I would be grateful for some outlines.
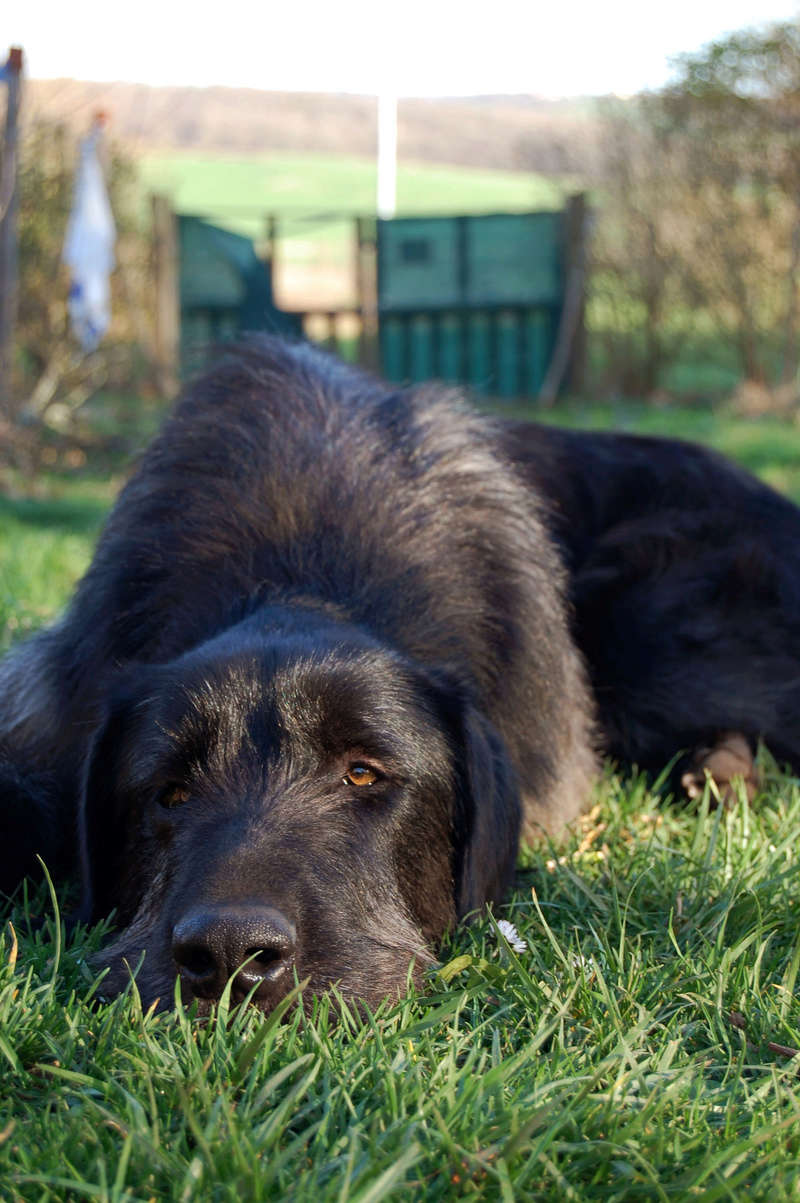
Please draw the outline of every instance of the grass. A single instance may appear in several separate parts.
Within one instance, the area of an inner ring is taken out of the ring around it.
[[[489,919],[456,934],[427,996],[410,996],[366,1019],[349,1016],[336,1028],[323,1001],[311,1023],[294,1014],[284,1023],[242,1012],[202,1027],[185,1014],[144,1015],[134,990],[110,1006],[93,1007],[85,956],[99,940],[80,931],[59,951],[52,918],[44,931],[30,934],[24,912],[13,917],[20,948],[7,928],[0,992],[1,1180],[16,1199],[251,1199],[344,1200],[485,1198],[561,1200],[795,1199],[800,1133],[797,1062],[769,1046],[800,1047],[797,1003],[800,795],[796,785],[777,779],[756,810],[680,812],[655,804],[642,783],[608,779],[600,805],[566,847],[526,852],[515,899],[504,910],[529,946],[514,954]]]
[[[597,805],[567,841],[523,852],[516,892],[496,916],[512,920],[528,947],[515,953],[489,917],[454,933],[427,988],[369,1015],[330,1022],[328,999],[318,1002],[311,1021],[234,1012],[202,1025],[184,1013],[144,1014],[134,987],[112,1004],[94,1005],[87,956],[101,943],[102,930],[64,932],[56,896],[42,885],[3,915],[0,956],[0,1200],[301,1200],[371,1203],[386,1199],[587,1200],[797,1200],[800,1147],[800,1026],[800,785],[779,773],[764,752],[765,792],[752,807],[685,809],[657,797],[642,780],[608,774],[598,789]],[[0,572],[7,639],[52,613],[85,563],[112,484],[86,475],[50,480],[59,497],[0,505]],[[784,473],[795,491],[800,431],[771,422],[738,423],[703,411],[571,406],[554,415],[572,424],[618,424],[703,438],[732,450],[767,476]]]
[[[264,234],[264,216],[271,213],[299,218],[375,213],[376,167],[374,159],[355,156],[283,152],[239,157],[166,152],[144,154],[137,164],[143,189],[168,194],[178,212],[213,215],[241,232],[260,239]],[[400,162],[398,166],[397,203],[400,214],[471,213],[561,207],[565,190],[555,181],[530,173]]]
[[[88,566],[96,536],[106,512],[116,482],[79,478],[72,481],[54,483],[46,499],[27,498],[12,500],[0,495],[0,651],[5,651],[16,639],[55,617],[63,605],[70,588]]]

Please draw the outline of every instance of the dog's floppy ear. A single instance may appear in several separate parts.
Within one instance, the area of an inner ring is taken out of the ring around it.
[[[522,808],[516,773],[502,739],[492,724],[470,698],[469,691],[445,672],[426,672],[429,686],[433,688],[437,707],[448,731],[454,756],[456,798],[453,819],[453,871],[456,913],[459,919],[493,901],[500,902],[510,887],[517,858]]]
[[[41,877],[41,867],[36,857],[41,857],[53,877],[68,873],[72,866],[74,831],[70,808],[72,791],[55,775],[30,770],[24,760],[21,764],[6,754],[0,744],[0,894],[12,894],[25,876]]]
[[[122,691],[109,705],[91,740],[85,764],[78,816],[78,827],[82,888],[79,918],[86,923],[95,921],[107,914],[116,904],[117,887],[123,873],[122,857],[125,844],[126,809],[121,796],[121,779],[134,716],[134,700],[128,692]]]
[[[459,799],[456,820],[454,869],[457,913],[460,918],[492,901],[502,901],[511,884],[517,858],[521,821],[521,801],[516,775],[503,742],[488,720],[469,702],[463,705],[461,720],[461,753],[457,767]]]

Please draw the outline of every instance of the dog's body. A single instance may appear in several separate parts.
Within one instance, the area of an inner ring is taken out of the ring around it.
[[[260,339],[232,354],[187,393],[121,496],[66,617],[11,656],[0,673],[0,803],[8,825],[0,856],[0,885],[9,890],[39,852],[60,869],[80,852],[86,919],[116,910],[121,932],[106,954],[112,991],[146,953],[138,981],[145,999],[169,999],[177,972],[186,998],[212,1002],[241,963],[234,992],[271,1008],[298,973],[317,991],[336,981],[349,994],[373,1001],[404,986],[409,963],[425,964],[441,935],[461,916],[505,894],[521,836],[559,829],[588,801],[598,748],[651,768],[733,730],[800,764],[796,672],[800,643],[794,605],[800,513],[785,500],[708,452],[678,444],[561,432],[482,420],[437,391],[395,392],[309,348]]]
[[[800,512],[794,504],[716,452],[683,441],[627,435],[577,432],[511,422],[501,430],[501,440],[513,462],[547,505],[547,525],[568,571],[571,629],[589,670],[603,750],[617,760],[659,773],[678,752],[707,747],[724,731],[740,731],[754,744],[762,737],[778,760],[800,768]]]

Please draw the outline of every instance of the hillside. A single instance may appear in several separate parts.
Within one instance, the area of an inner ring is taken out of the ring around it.
[[[375,97],[313,93],[288,93],[226,88],[152,87],[129,83],[96,83],[64,79],[27,81],[25,111],[28,121],[39,116],[61,121],[78,132],[85,129],[94,111],[101,109],[110,115],[112,136],[135,152],[179,150],[247,155],[274,151],[304,151],[373,156],[376,142],[376,104]],[[528,96],[499,96],[462,99],[403,99],[399,107],[399,154],[400,160],[561,174],[582,171],[594,140],[594,108],[592,100],[550,101]]]

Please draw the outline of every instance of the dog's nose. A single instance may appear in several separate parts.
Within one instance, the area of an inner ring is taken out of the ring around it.
[[[198,906],[183,916],[174,927],[172,937],[172,954],[183,984],[198,998],[218,1000],[229,978],[236,974],[232,986],[232,999],[239,1002],[253,989],[253,1001],[280,997],[290,986],[289,973],[294,962],[296,939],[294,925],[276,909],[261,905],[215,905]]]

